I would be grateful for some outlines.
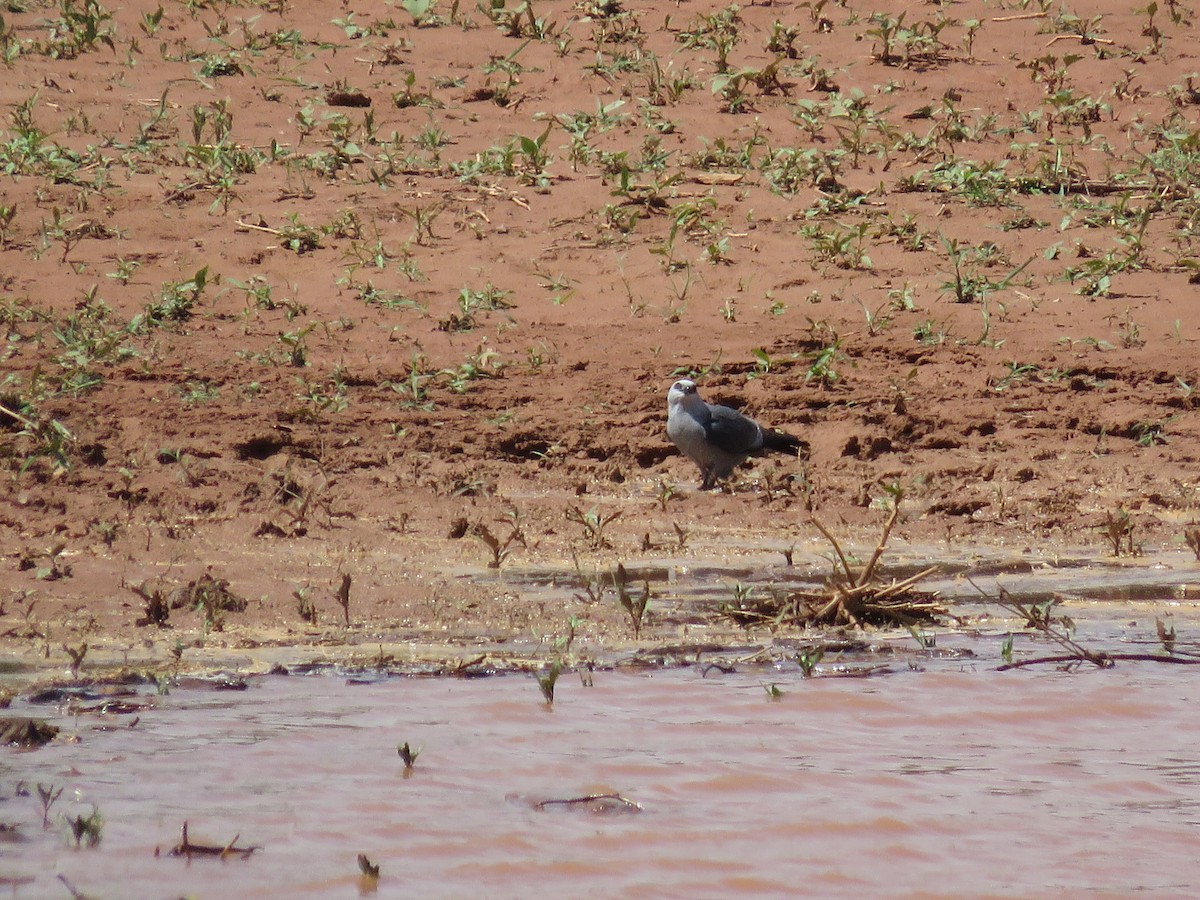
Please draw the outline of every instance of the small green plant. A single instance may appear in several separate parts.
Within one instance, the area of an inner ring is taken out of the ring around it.
[[[715,69],[717,73],[726,73],[729,69],[729,55],[741,39],[740,28],[742,22],[739,5],[731,4],[723,9],[709,15],[697,15],[689,28],[681,31],[677,35],[677,41],[686,48],[699,49],[713,49],[716,53]]]
[[[951,266],[952,279],[941,284],[942,293],[952,293],[957,303],[969,303],[983,300],[989,293],[1007,289],[1016,277],[1032,262],[1032,258],[1013,269],[1002,279],[994,281],[981,273],[981,268],[995,258],[996,250],[993,244],[973,247],[961,243],[955,238],[948,238],[943,234],[941,240]]]
[[[643,581],[642,591],[637,595],[631,594],[628,588],[629,579],[623,564],[618,563],[614,580],[618,596],[618,602],[627,613],[633,626],[635,639],[640,639],[644,616],[651,597],[648,581]]]
[[[837,383],[841,378],[839,367],[847,358],[841,348],[841,338],[834,334],[829,343],[824,347],[810,354],[811,361],[804,378],[805,383],[815,380],[822,388],[828,389]]]
[[[422,747],[412,747],[406,742],[397,746],[397,751],[403,762],[406,772],[413,770],[416,760],[422,751]]]
[[[937,64],[942,58],[946,49],[940,38],[940,33],[953,21],[940,11],[934,20],[922,20],[910,25],[905,22],[907,11],[903,11],[895,16],[884,13],[873,13],[870,19],[873,26],[866,34],[875,40],[873,56],[878,61],[888,66],[925,67]]]
[[[568,521],[578,524],[582,527],[584,538],[592,548],[598,550],[612,546],[604,533],[607,526],[623,514],[623,510],[619,510],[606,514],[601,512],[598,506],[594,506],[586,511],[577,506],[572,505],[567,508],[566,517]]]
[[[552,708],[555,698],[555,687],[562,669],[560,661],[555,660],[544,673],[536,673],[538,685],[547,706]]]
[[[297,612],[301,619],[310,625],[315,626],[319,624],[319,616],[318,611],[314,602],[310,595],[311,591],[309,587],[302,587],[291,592],[297,603]]]
[[[459,313],[452,313],[438,324],[439,330],[450,332],[466,332],[478,327],[480,314],[501,310],[511,323],[511,317],[505,311],[513,307],[508,300],[509,291],[500,289],[488,282],[483,289],[475,290],[465,287],[460,290],[457,301]]]
[[[207,266],[196,271],[190,279],[178,282],[166,282],[161,286],[158,301],[148,305],[142,313],[134,317],[129,326],[131,332],[140,333],[151,327],[160,327],[170,323],[179,323],[188,320],[191,316],[209,282],[209,270]]]
[[[599,603],[610,586],[602,571],[598,567],[585,573],[576,553],[571,549],[573,565],[576,575],[583,590],[583,594],[577,593],[573,596],[578,602],[593,605]]]
[[[838,268],[848,270],[869,270],[873,268],[872,261],[866,251],[866,243],[871,227],[869,222],[864,221],[852,226],[837,225],[826,228],[818,223],[801,226],[800,233],[808,240],[816,258],[821,261],[830,262]]]
[[[95,847],[99,845],[102,835],[104,821],[97,807],[93,804],[91,814],[85,817],[81,814],[67,819],[77,850],[85,840],[88,847]]]
[[[1124,555],[1133,556],[1138,555],[1134,542],[1134,524],[1132,518],[1126,509],[1119,507],[1115,513],[1111,510],[1106,513],[1105,521],[1098,527],[1108,540],[1112,548],[1112,556],[1119,557]]]
[[[9,243],[9,233],[16,215],[18,207],[16,203],[9,205],[0,204],[0,249],[6,248]]]
[[[154,12],[142,13],[139,27],[147,37],[152,37],[159,31],[164,13],[164,9],[160,3]]]
[[[421,27],[427,24],[432,24],[432,20],[436,19],[433,12],[437,4],[437,0],[401,0],[401,7],[410,15],[415,26]]]
[[[665,512],[669,502],[680,495],[680,490],[678,484],[670,483],[661,478],[658,483],[658,489],[657,500],[661,510]]]
[[[25,568],[33,567],[33,560],[40,557],[46,559],[46,565],[36,566],[35,577],[40,581],[55,581],[72,576],[72,567],[62,559],[67,546],[65,541],[58,541],[44,551],[34,553],[22,557],[18,567]],[[82,654],[86,654],[86,646],[82,649]]]
[[[1169,626],[1160,618],[1156,618],[1156,632],[1165,652],[1169,655],[1173,655],[1174,653],[1177,636],[1175,628],[1173,624]]]
[[[65,788],[59,786],[56,791],[54,784],[44,785],[39,782],[36,787],[37,792],[42,808],[43,817],[42,822],[43,829],[49,829],[50,825],[50,811],[55,802],[59,799]]]
[[[583,622],[579,617],[573,615],[568,618],[566,633],[555,637],[553,644],[555,651],[561,653],[569,653],[576,637],[579,629]],[[584,678],[585,686],[590,686]],[[585,673],[581,671],[581,679]]]
[[[113,14],[96,0],[58,0],[59,18],[48,20],[49,32],[46,41],[34,43],[35,52],[56,59],[73,59],[102,45],[116,52],[114,37],[116,32],[113,22]]]
[[[364,893],[374,893],[381,873],[381,865],[373,863],[364,853],[358,853],[357,861],[362,882],[359,889]],[[406,773],[411,770],[405,769]]]
[[[1192,550],[1198,562],[1200,562],[1200,523],[1192,522],[1186,525],[1183,532],[1185,544]]]
[[[116,261],[117,267],[115,271],[110,273],[106,273],[106,277],[112,278],[118,281],[123,285],[127,285],[132,277],[140,267],[141,263],[135,260],[127,260],[118,256]]]
[[[823,657],[824,653],[824,646],[819,644],[812,647],[806,648],[800,651],[796,656],[796,660],[801,670],[802,677],[807,678],[812,677],[817,666]]]
[[[70,666],[71,676],[72,680],[78,680],[79,672],[88,651],[88,646],[87,642],[83,642],[79,647],[72,647],[64,643],[61,648],[67,653],[71,660]]]
[[[423,354],[414,353],[409,362],[407,375],[401,380],[389,380],[385,385],[402,397],[403,406],[432,410],[435,406],[428,396],[430,383],[435,379],[437,373],[428,367],[428,360]]]
[[[289,217],[289,222],[278,231],[280,245],[300,255],[319,249],[322,245],[320,229],[301,223],[298,213],[292,213]]]
[[[935,633],[930,633],[913,625],[906,626],[910,634],[921,649],[930,650],[936,648],[937,637]]]
[[[946,341],[948,334],[946,323],[930,319],[915,326],[913,330],[914,338],[920,343],[927,346],[938,345]]]
[[[509,534],[502,540],[495,535],[481,522],[474,523],[469,530],[471,535],[481,541],[491,552],[491,558],[487,564],[489,568],[499,569],[510,554],[512,546],[517,542],[525,547],[525,539],[519,515],[516,509],[512,508],[507,519],[510,526]]]
[[[334,595],[335,599],[343,611],[343,619],[345,628],[349,628],[351,624],[350,609],[350,592],[352,581],[352,576],[348,573],[342,573],[340,583]]]

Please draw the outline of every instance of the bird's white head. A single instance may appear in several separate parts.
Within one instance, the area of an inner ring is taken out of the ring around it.
[[[699,399],[696,383],[689,379],[680,379],[673,383],[668,392],[668,407],[674,407],[682,405],[686,407]]]

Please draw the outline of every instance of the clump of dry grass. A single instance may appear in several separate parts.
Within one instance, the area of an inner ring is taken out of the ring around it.
[[[898,502],[886,522],[879,541],[869,561],[859,572],[852,567],[837,540],[814,518],[813,523],[831,544],[836,556],[835,569],[823,587],[817,590],[788,592],[772,591],[767,597],[741,598],[736,606],[726,605],[722,611],[741,625],[767,624],[772,627],[791,626],[852,626],[905,627],[924,624],[938,624],[947,611],[938,604],[936,592],[917,591],[914,585],[938,569],[933,566],[902,580],[884,583],[875,579],[877,567],[899,513]]]

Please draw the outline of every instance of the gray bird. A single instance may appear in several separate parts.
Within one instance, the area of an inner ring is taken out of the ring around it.
[[[800,439],[781,431],[764,428],[752,419],[727,406],[707,404],[698,394],[696,384],[689,379],[680,379],[673,384],[668,393],[667,435],[682,453],[699,466],[702,476],[701,489],[713,489],[719,480],[727,478],[742,461],[758,451],[775,451],[798,455],[802,445]]]

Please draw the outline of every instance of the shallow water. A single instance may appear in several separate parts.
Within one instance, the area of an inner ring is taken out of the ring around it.
[[[57,719],[80,739],[28,752],[0,750],[0,821],[20,825],[21,843],[0,843],[0,877],[34,879],[14,890],[15,897],[66,896],[59,872],[83,892],[102,897],[225,896],[292,897],[355,896],[364,891],[355,857],[362,852],[383,869],[378,895],[517,897],[558,892],[589,896],[871,895],[954,896],[1189,894],[1200,892],[1200,722],[1195,669],[1139,662],[1107,671],[995,671],[988,665],[930,659],[924,669],[868,678],[811,678],[769,667],[741,667],[733,675],[693,668],[648,672],[598,671],[589,688],[574,673],[563,673],[553,711],[545,708],[533,677],[517,675],[475,680],[392,678],[364,684],[329,675],[261,678],[240,693],[176,687],[128,727],[135,714]],[[183,859],[166,856],[186,819],[194,841],[262,845],[250,859]],[[535,808],[538,801],[612,791],[636,802],[643,811],[598,814],[579,807]],[[76,850],[67,839],[61,815],[89,814],[94,803],[106,821],[99,848]],[[37,797],[16,795],[21,781],[66,787],[44,832]],[[405,741],[425,748],[407,779],[395,747]],[[772,702],[762,686],[770,681],[785,693]]]

